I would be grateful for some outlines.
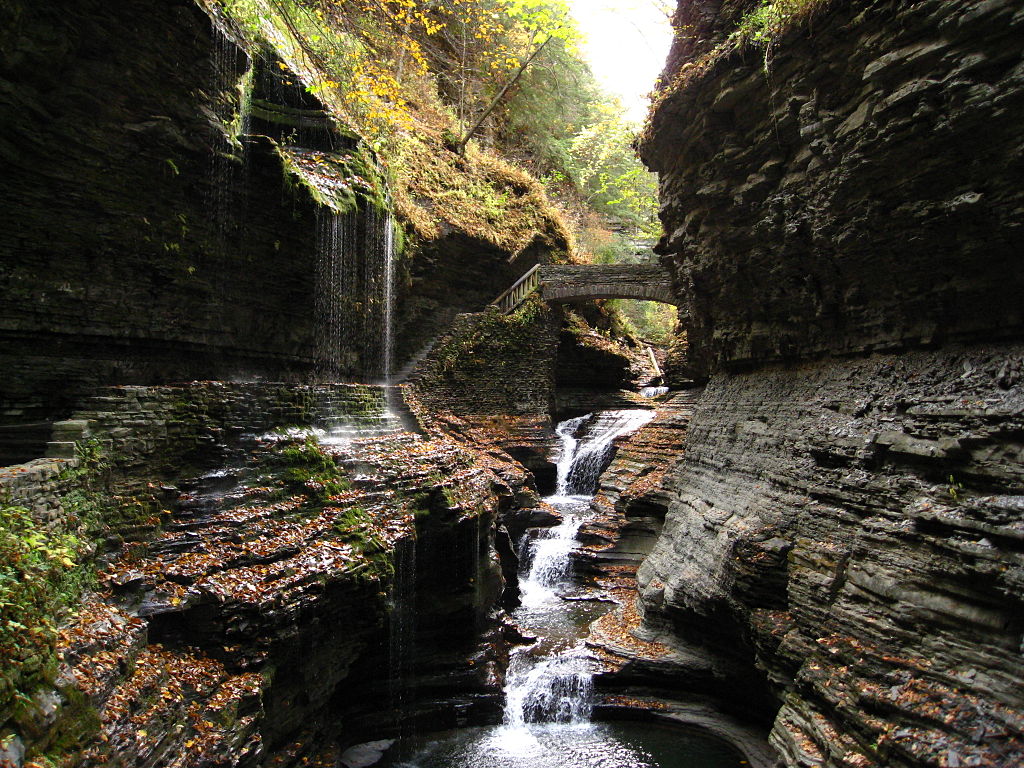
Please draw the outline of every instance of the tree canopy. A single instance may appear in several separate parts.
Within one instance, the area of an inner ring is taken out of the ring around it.
[[[450,150],[461,152],[469,140],[513,160],[544,182],[549,194],[577,213],[576,222],[593,221],[585,212],[592,211],[622,227],[649,233],[656,229],[656,188],[653,175],[645,171],[631,147],[636,127],[624,122],[622,107],[599,88],[578,50],[579,32],[564,0],[222,0],[224,8],[236,19],[290,55],[289,66],[310,73],[310,88],[332,105],[354,129],[378,146],[390,146],[399,135],[416,136],[426,130],[441,131]]]

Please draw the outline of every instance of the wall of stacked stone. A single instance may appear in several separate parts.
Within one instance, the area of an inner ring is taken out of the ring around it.
[[[0,502],[30,507],[38,522],[52,523],[62,515],[61,498],[78,482],[67,473],[80,465],[75,446],[83,441],[94,441],[119,475],[138,478],[146,472],[185,463],[242,435],[283,426],[321,424],[333,416],[372,420],[380,417],[387,408],[384,388],[352,384],[339,384],[300,386],[277,383],[196,382],[177,386],[132,386],[108,388],[88,400],[72,419],[56,423],[47,457],[0,469]]]
[[[502,332],[497,328],[495,311],[459,315],[447,333],[415,369],[408,384],[428,413],[452,413],[462,415],[536,416],[547,420],[554,403],[554,362],[558,345],[558,325],[545,307],[535,317],[512,330],[503,338],[494,338]]]
[[[75,480],[66,473],[79,465],[78,459],[58,459],[42,458],[23,464],[0,468],[0,505],[12,504],[30,509],[36,522],[48,526],[56,522],[63,514],[61,499],[72,489]]]

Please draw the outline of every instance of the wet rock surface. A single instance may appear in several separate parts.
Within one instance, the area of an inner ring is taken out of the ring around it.
[[[640,570],[642,636],[729,662],[734,702],[752,704],[750,715],[774,721],[772,741],[787,766],[1004,766],[1024,761],[1022,678],[1021,486],[1021,282],[1016,235],[1021,226],[1021,133],[1024,97],[1019,44],[1024,14],[1013,2],[954,3],[832,2],[774,42],[764,72],[764,51],[723,42],[747,3],[683,3],[678,16],[685,24],[641,152],[662,177],[663,262],[673,270],[688,338],[685,363],[673,368],[710,381],[691,417],[683,458],[665,476],[668,511],[659,541]],[[764,694],[752,696],[753,674]]]
[[[662,536],[639,572],[646,626],[701,644],[754,657],[782,699],[772,739],[791,765],[815,760],[884,765],[939,764],[947,752],[956,752],[966,765],[1010,765],[1022,758],[1024,721],[1019,652],[1022,608],[1019,436],[1024,409],[1021,390],[999,387],[1000,369],[1020,355],[1019,347],[884,356],[713,378],[692,417],[685,458],[664,483],[671,500]]]
[[[156,531],[128,546],[99,574],[102,590],[61,634],[63,670],[57,684],[61,697],[57,725],[34,734],[36,753],[65,733],[82,750],[72,764],[218,766],[332,764],[331,750],[365,734],[396,732],[395,706],[409,719],[437,719],[460,695],[479,707],[497,706],[504,639],[488,615],[502,590],[497,563],[492,560],[494,520],[514,494],[488,465],[448,440],[423,438],[403,432],[319,444],[308,429],[263,434],[239,452],[237,464],[181,481]],[[99,722],[72,732],[78,711]]]

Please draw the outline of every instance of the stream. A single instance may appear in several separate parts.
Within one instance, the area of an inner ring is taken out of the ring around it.
[[[556,494],[543,499],[561,514],[563,522],[552,528],[530,530],[519,544],[521,604],[512,617],[522,633],[536,641],[513,652],[506,677],[503,724],[434,734],[403,744],[404,758],[385,763],[396,768],[733,768],[744,764],[741,757],[726,744],[698,732],[659,724],[635,722],[592,723],[594,663],[584,643],[589,625],[610,607],[573,578],[571,558],[578,530],[592,515],[590,503],[598,487],[599,477],[613,456],[615,439],[638,429],[654,417],[653,410],[615,410],[562,421],[555,430],[560,440]]]

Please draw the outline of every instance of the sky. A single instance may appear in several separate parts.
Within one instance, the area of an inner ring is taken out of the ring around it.
[[[581,46],[582,55],[588,60],[597,79],[605,90],[620,97],[627,111],[627,118],[636,122],[642,122],[646,114],[648,103],[646,96],[651,90],[664,65],[672,39],[672,31],[665,13],[657,8],[667,4],[656,0],[567,0],[585,38]]]

